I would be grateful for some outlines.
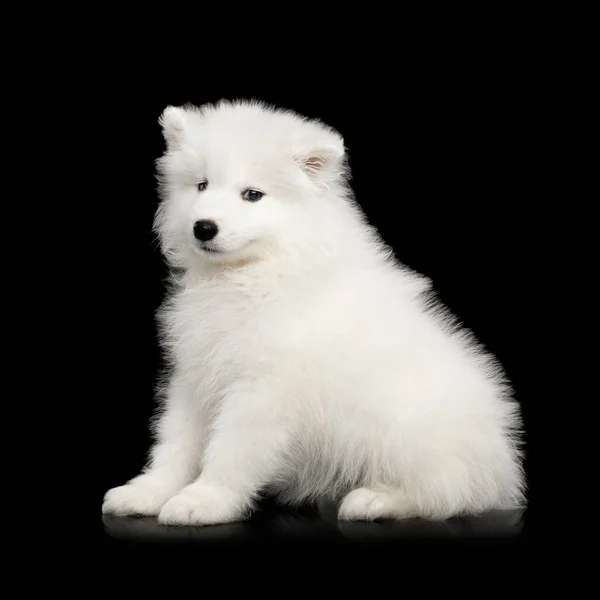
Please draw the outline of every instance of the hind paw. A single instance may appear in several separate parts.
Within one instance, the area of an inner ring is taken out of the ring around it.
[[[379,519],[400,519],[414,517],[415,513],[410,504],[399,490],[386,491],[377,491],[366,488],[358,488],[349,493],[342,501],[338,514],[339,520],[362,520],[371,521]]]

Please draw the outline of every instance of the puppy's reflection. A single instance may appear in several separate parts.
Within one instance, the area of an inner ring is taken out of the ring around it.
[[[106,533],[114,539],[141,542],[174,542],[197,541],[216,542],[233,540],[244,536],[246,525],[242,523],[235,523],[209,527],[192,526],[180,527],[160,525],[155,517],[122,517],[110,515],[103,515],[102,518]]]
[[[155,518],[137,518],[102,515],[106,533],[115,539],[139,542],[206,542],[211,543],[228,542],[284,541],[288,542],[361,540],[383,541],[404,538],[492,538],[518,536],[522,529],[524,511],[499,511],[475,517],[438,522],[413,519],[399,521],[357,522],[337,521],[337,506],[330,504],[324,504],[299,510],[293,510],[268,503],[245,522],[203,527],[179,527],[160,525]]]
[[[354,522],[342,521],[338,522],[338,529],[345,538],[356,540],[388,540],[402,538],[476,539],[495,538],[509,538],[519,536],[523,529],[524,517],[524,510],[496,511],[472,517],[456,518],[445,521],[429,521],[418,519],[394,520],[385,520],[367,523],[359,521]]]

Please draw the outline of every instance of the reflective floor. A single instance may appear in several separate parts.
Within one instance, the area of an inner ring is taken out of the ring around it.
[[[403,540],[437,539],[442,540],[517,540],[523,535],[524,511],[502,511],[484,514],[478,517],[453,519],[445,522],[432,522],[414,519],[400,521],[360,522],[345,522],[336,520],[336,505],[323,504],[315,508],[295,511],[266,502],[252,518],[245,522],[206,527],[176,527],[159,525],[155,518],[133,518],[101,515],[105,534],[116,543],[142,543],[146,544],[167,543],[205,543],[306,542],[391,542]]]

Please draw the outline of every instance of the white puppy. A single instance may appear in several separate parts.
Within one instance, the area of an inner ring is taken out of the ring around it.
[[[245,519],[261,493],[275,493],[282,501],[293,504],[325,499],[340,501],[339,519],[420,518],[439,519],[525,504],[520,411],[500,366],[434,301],[429,280],[398,264],[353,200],[343,140],[337,132],[319,122],[256,102],[221,102],[215,105],[166,109],[160,119],[168,149],[158,163],[162,200],[155,223],[165,257],[173,269],[173,286],[160,314],[162,340],[171,366],[161,410],[155,422],[156,440],[147,469],[126,485],[112,489],[104,496],[104,513],[156,515],[161,523],[187,525],[216,524]]]

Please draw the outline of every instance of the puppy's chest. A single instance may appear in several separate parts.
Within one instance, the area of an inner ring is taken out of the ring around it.
[[[195,369],[202,369],[205,373],[210,369],[215,376],[217,369],[222,373],[238,372],[263,361],[273,348],[273,342],[277,339],[272,328],[277,323],[281,321],[281,311],[278,307],[278,302],[269,294],[251,293],[233,288],[207,289],[180,295],[173,304],[169,319],[174,352],[181,366],[186,365]]]

